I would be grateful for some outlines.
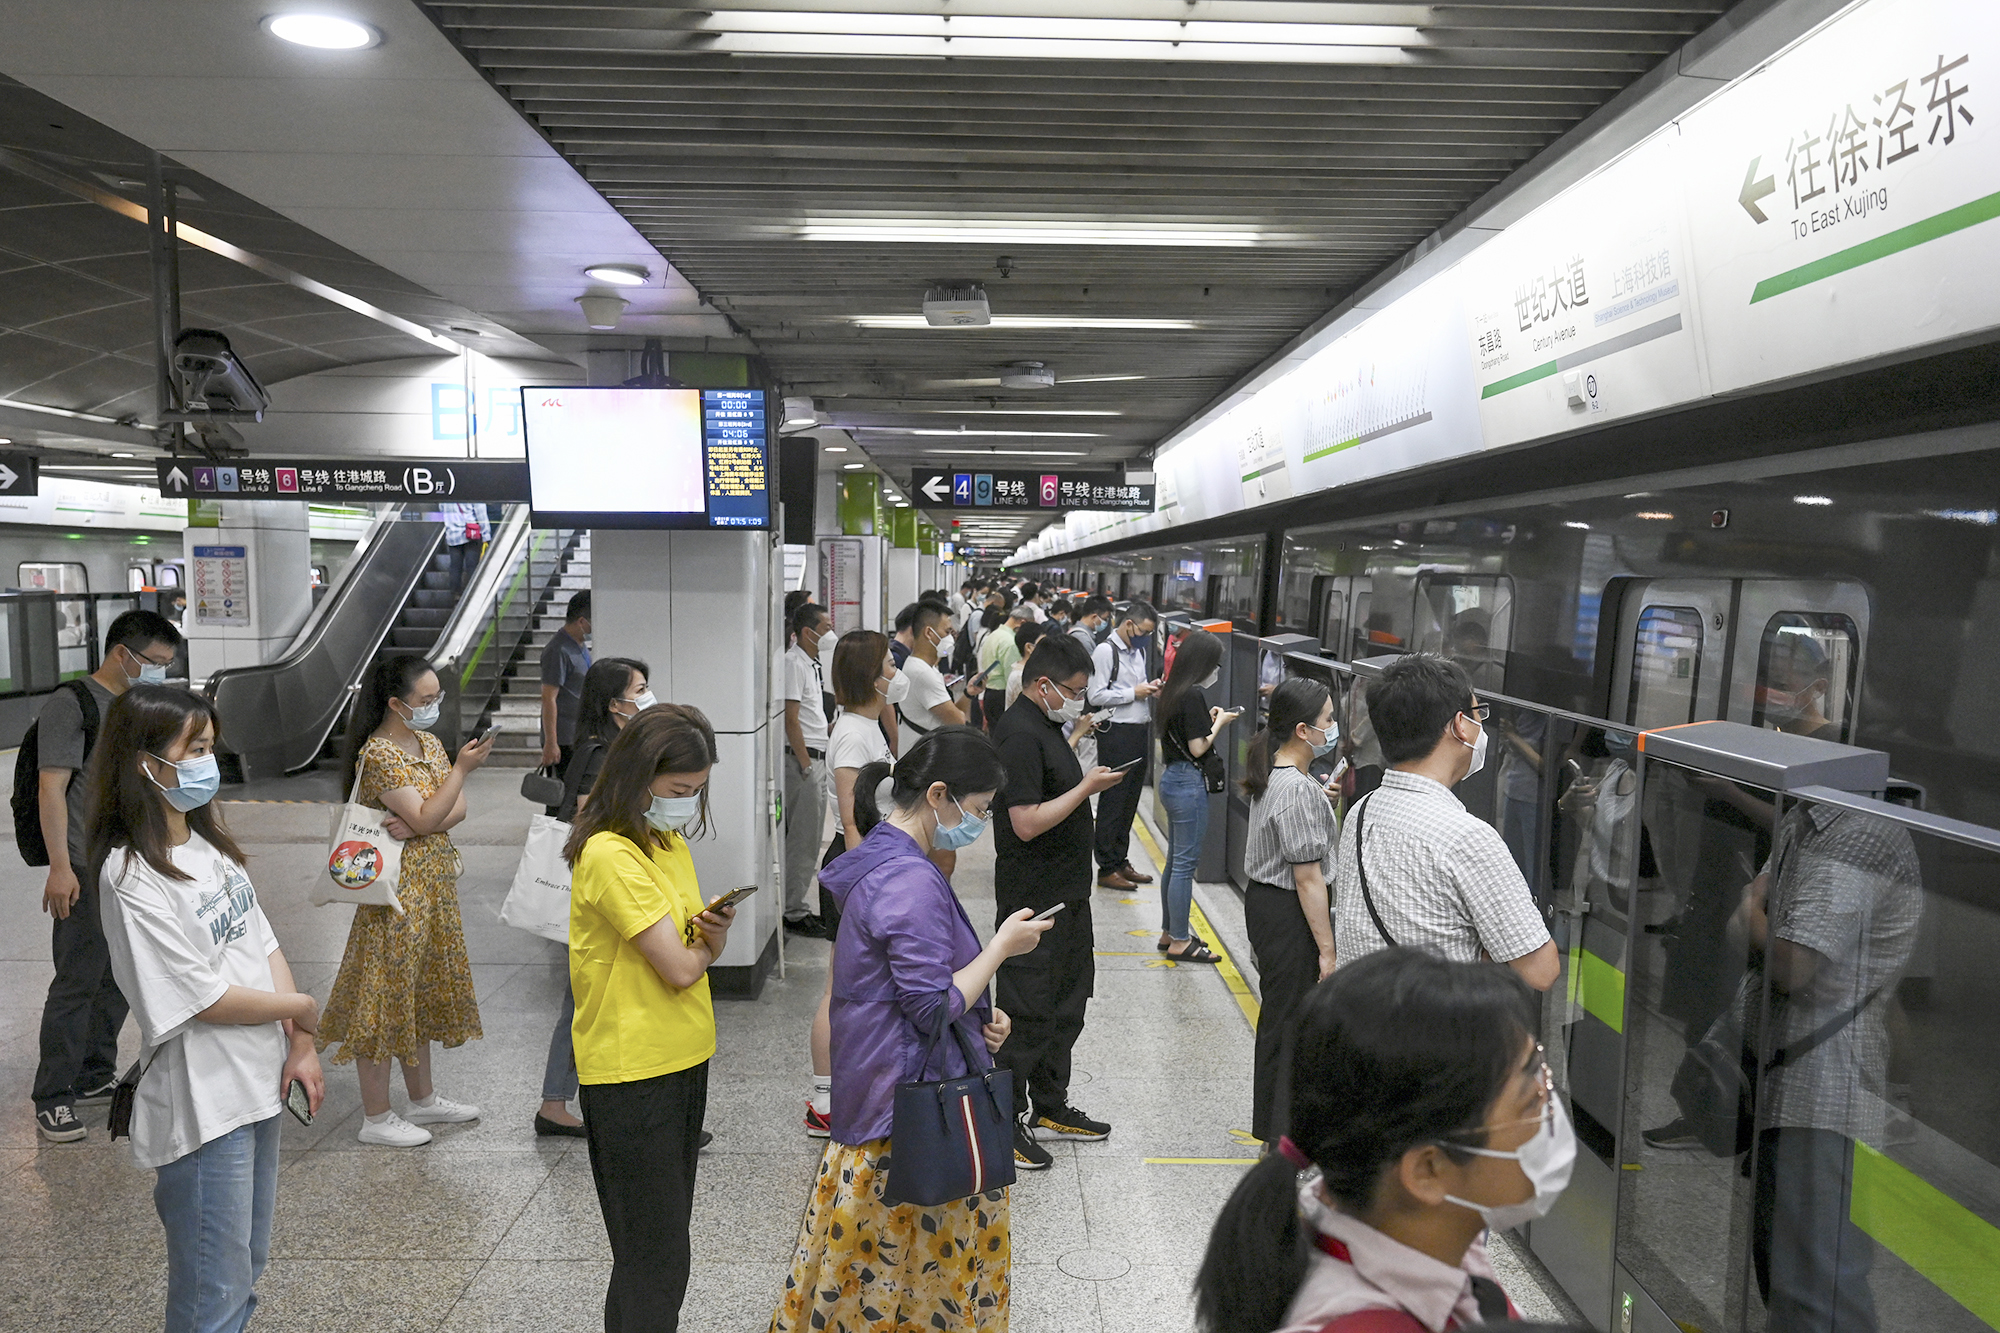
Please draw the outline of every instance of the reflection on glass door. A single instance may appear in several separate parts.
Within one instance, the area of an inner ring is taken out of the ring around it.
[[[1641,612],[1633,644],[1630,686],[1625,720],[1641,730],[1695,722],[1704,632],[1702,612],[1695,607],[1648,605]]]

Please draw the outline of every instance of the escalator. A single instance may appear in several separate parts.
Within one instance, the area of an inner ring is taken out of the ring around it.
[[[511,505],[462,597],[453,601],[442,524],[381,515],[363,538],[352,560],[320,601],[283,657],[266,664],[217,672],[206,686],[222,720],[221,754],[227,778],[256,782],[311,768],[337,740],[352,697],[379,656],[397,653],[422,653],[436,665],[447,692],[437,733],[451,750],[494,708],[507,670],[515,664],[529,638],[526,627],[551,590],[559,586],[564,554],[581,539],[577,531],[530,529],[526,505]]]

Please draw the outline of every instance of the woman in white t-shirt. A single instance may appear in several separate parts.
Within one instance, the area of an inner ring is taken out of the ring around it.
[[[830,732],[826,763],[833,780],[840,826],[825,861],[859,845],[866,831],[857,826],[853,786],[861,768],[872,762],[894,762],[882,725],[884,710],[907,697],[909,682],[896,667],[885,636],[876,631],[858,630],[841,637],[835,650],[831,682],[840,711]]]
[[[209,804],[219,786],[216,712],[206,699],[177,688],[139,684],[110,707],[93,758],[94,821],[87,858],[99,877],[102,922],[115,979],[139,1025],[142,1043],[131,1135],[135,1161],[158,1172],[154,1199],[167,1236],[168,1282],[164,1327],[171,1332],[243,1327],[255,1306],[254,1284],[267,1262],[279,1160],[280,1113],[291,1084],[301,1084],[311,1114],[319,1109],[325,1086],[313,1038],[319,1011],[312,997],[298,991],[243,867],[244,855]]]

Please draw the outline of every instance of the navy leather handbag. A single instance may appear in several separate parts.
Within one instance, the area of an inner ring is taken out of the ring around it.
[[[939,1206],[1010,1186],[1016,1179],[1013,1145],[1014,1084],[1011,1070],[993,1066],[987,1052],[941,1009],[942,1028],[932,1036],[914,1080],[898,1084],[894,1093],[891,1151],[883,1197],[885,1203]],[[941,1081],[923,1081],[948,1030],[955,1034],[971,1074]]]

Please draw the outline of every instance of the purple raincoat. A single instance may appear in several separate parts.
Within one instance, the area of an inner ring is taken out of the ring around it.
[[[969,1012],[950,978],[977,957],[983,946],[947,880],[910,836],[884,819],[856,846],[821,872],[820,883],[841,908],[840,930],[834,951],[830,1015],[832,1067],[831,1137],[853,1147],[890,1135],[895,1085],[914,1079],[946,1079],[969,1073],[960,1043],[948,1032],[928,1069],[918,1070],[923,1051],[942,1014],[961,1025],[981,1059],[980,1071],[990,1066],[981,1029],[991,1014],[985,998]]]

